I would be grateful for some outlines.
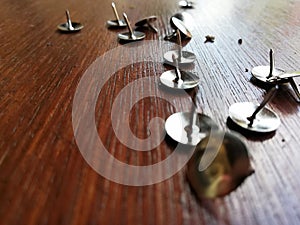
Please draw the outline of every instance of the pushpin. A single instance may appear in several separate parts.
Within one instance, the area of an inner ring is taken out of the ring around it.
[[[130,23],[126,14],[124,13],[123,12],[123,16],[127,25],[129,32],[122,33],[118,34],[119,39],[127,41],[136,41],[141,40],[145,38],[145,33],[137,31],[134,31],[131,27]]]
[[[230,106],[229,111],[229,116],[234,123],[243,128],[251,131],[265,133],[274,131],[278,128],[280,124],[280,120],[276,113],[270,109],[266,108],[265,106],[275,95],[278,89],[278,84],[271,89],[269,91],[266,95],[262,102],[258,106],[250,102],[244,102],[236,103]]]
[[[178,62],[180,65],[184,65],[192,63],[195,61],[196,57],[194,53],[187,51],[182,51],[182,48],[181,35],[178,29],[177,28],[176,34],[177,32],[177,41],[178,49],[169,51],[164,54],[164,59],[165,63],[172,65],[174,64],[174,61],[172,57],[174,54]]]
[[[137,22],[136,22],[135,26],[140,27],[142,27],[146,25],[153,31],[156,33],[158,33],[157,27],[156,29],[151,23],[156,21],[157,19],[157,17],[155,16],[150,16],[145,18],[144,18]]]
[[[193,8],[193,2],[185,0],[182,0],[178,2],[178,5],[182,8]]]
[[[68,22],[58,25],[57,29],[58,28],[60,31],[65,32],[75,32],[79,31],[84,27],[81,23],[73,22],[71,21],[70,14],[68,10],[66,10],[65,13],[66,13],[67,21]]]
[[[294,77],[300,76],[300,71],[290,72],[286,72],[283,70],[275,67],[274,59],[273,55],[273,51],[271,48],[269,54],[270,61],[270,65],[268,66],[258,66],[253,68],[251,72],[254,77],[260,81],[266,83],[273,85],[288,83],[290,83],[291,86],[295,93],[297,97],[296,101],[299,102],[300,100],[300,93],[298,88],[293,78]]]
[[[192,156],[187,164],[187,177],[190,184],[200,200],[205,199],[213,199],[226,196],[240,186],[247,177],[254,173],[254,169],[252,168],[247,147],[239,135],[232,132],[227,132],[219,130],[208,135],[198,143]]]
[[[168,35],[164,38],[167,40],[172,40],[177,34],[177,30],[179,30],[181,32],[182,36],[182,38],[186,38],[190,39],[192,38],[192,34],[191,33],[185,25],[181,20],[173,16],[172,16],[170,20],[171,26],[175,28],[175,31],[170,35]]]
[[[207,134],[213,130],[218,130],[219,128],[217,124],[209,117],[203,114],[197,113],[194,104],[192,104],[192,108],[191,112],[181,112],[175,113],[168,117],[165,124],[165,129],[167,133],[171,138],[177,142],[185,145],[196,146],[201,140],[207,136]],[[196,95],[196,91],[194,92],[193,100]]]
[[[112,2],[112,8],[116,19],[114,20],[109,20],[107,21],[107,25],[110,27],[125,27],[127,26],[125,22],[125,21],[120,19],[117,11],[116,6],[114,2]]]
[[[173,66],[175,63],[175,69],[164,72],[160,77],[160,80],[165,86],[176,89],[190,89],[195,87],[199,84],[200,80],[199,77],[194,74],[190,72],[182,71],[179,68],[178,64],[178,60],[175,55],[174,53],[172,57],[173,59]]]

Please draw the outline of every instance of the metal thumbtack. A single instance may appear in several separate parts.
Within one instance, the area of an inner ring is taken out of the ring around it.
[[[194,104],[192,104],[192,108],[191,112],[181,112],[175,113],[168,117],[165,124],[165,129],[167,133],[171,138],[179,143],[186,145],[195,146],[204,138],[208,135],[207,134],[213,130],[218,130],[219,128],[217,124],[209,117],[203,114],[196,113],[196,109]],[[197,92],[195,90],[195,97]],[[194,102],[193,100],[192,98],[192,102]]]
[[[179,1],[178,5],[182,8],[193,8],[193,2],[185,0],[180,0],[182,1]]]
[[[127,16],[124,12],[123,15],[123,16],[126,22],[129,32],[122,33],[118,34],[119,39],[127,41],[136,41],[141,40],[145,38],[145,33],[137,31],[134,31],[131,26]]]
[[[177,32],[177,41],[178,49],[169,51],[164,54],[164,62],[168,64],[173,65],[174,61],[173,59],[173,55],[175,55],[176,59],[177,59],[179,64],[182,65],[190,64],[194,62],[196,58],[195,54],[191,52],[187,51],[182,51],[182,47],[181,36],[180,32],[177,28],[176,34]]]
[[[252,71],[251,70],[253,76],[257,79],[263,82],[267,82],[269,78],[270,78],[273,76],[277,76],[284,73],[284,70],[276,68],[274,66],[273,50],[271,49],[270,48],[269,54],[269,58],[270,58],[269,62],[269,66],[258,66],[253,68]]]
[[[240,135],[238,135],[233,132],[226,132],[219,130],[201,140],[196,147],[194,152],[187,165],[187,177],[189,182],[199,199],[213,199],[219,197],[224,197],[237,188],[242,184],[244,180],[254,172],[249,158],[248,149],[244,142],[241,140]]]
[[[172,16],[170,20],[170,23],[171,25],[175,30],[172,34],[166,36],[165,39],[167,40],[171,40],[177,35],[176,31],[177,31],[177,28],[181,33],[183,38],[187,38],[188,39],[192,38],[192,34],[191,33],[182,21],[174,16]]]
[[[127,26],[125,22],[125,21],[120,19],[117,11],[116,6],[114,2],[112,2],[112,8],[116,19],[114,20],[108,20],[107,23],[108,27],[125,27]]]
[[[160,80],[165,86],[176,89],[190,89],[196,87],[199,83],[200,80],[198,76],[190,72],[182,71],[179,68],[178,64],[178,60],[175,55],[174,53],[172,56],[173,61],[172,65],[176,68],[174,70],[170,70],[165,72],[160,76]]]
[[[157,27],[156,29],[151,23],[156,21],[157,19],[157,17],[155,16],[150,16],[145,18],[144,18],[137,22],[136,22],[135,26],[140,27],[142,27],[146,25],[153,31],[156,33],[158,33]]]
[[[58,25],[57,29],[58,28],[60,31],[65,32],[76,32],[81,30],[84,26],[81,24],[76,22],[72,22],[70,16],[70,14],[68,10],[66,10],[65,13],[66,13],[67,21],[68,22]]]
[[[265,133],[274,131],[278,128],[280,124],[280,120],[276,113],[270,109],[266,108],[265,106],[275,95],[278,89],[278,84],[271,89],[269,91],[266,95],[263,100],[258,106],[250,102],[244,102],[236,103],[230,106],[229,111],[229,116],[232,120],[234,122],[238,125],[243,128],[251,131]]]
[[[298,88],[294,80],[292,79],[295,77],[300,76],[300,71],[290,72],[285,72],[284,70],[276,68],[275,66],[273,54],[273,50],[271,48],[269,53],[270,59],[270,65],[268,66],[258,66],[253,68],[251,72],[252,72],[253,77],[254,77],[260,81],[268,84],[275,85],[289,83],[294,91],[296,97],[293,96],[297,102],[300,102],[300,93]]]

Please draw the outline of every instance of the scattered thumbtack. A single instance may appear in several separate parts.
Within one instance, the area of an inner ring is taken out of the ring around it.
[[[192,39],[192,35],[191,33],[182,21],[174,16],[172,16],[170,20],[171,26],[176,30],[171,34],[166,36],[165,39],[166,40],[172,40],[177,34],[177,30],[179,30],[181,32],[182,38]]]
[[[192,108],[190,112],[181,112],[175,113],[168,117],[165,124],[165,129],[167,133],[171,138],[179,143],[186,145],[195,146],[212,131],[220,130],[218,126],[210,117],[203,114],[200,114],[196,112],[195,98],[198,91],[194,90],[194,96],[192,96]]]
[[[84,26],[80,23],[76,22],[72,22],[70,16],[70,14],[68,10],[65,11],[66,14],[67,22],[59,25],[58,26],[57,28],[61,31],[64,32],[70,32],[68,33],[80,31]]]
[[[160,76],[160,80],[165,86],[176,89],[190,89],[195,87],[199,84],[200,78],[194,74],[190,72],[182,71],[179,69],[178,60],[175,55],[174,53],[172,56],[173,60],[173,64],[176,68],[174,70],[170,70],[165,72]]]
[[[114,2],[112,2],[112,8],[115,16],[115,20],[108,20],[107,22],[107,26],[110,27],[125,27],[127,26],[125,21],[120,19],[117,11],[116,6]]]
[[[175,57],[180,65],[184,65],[193,63],[195,61],[196,57],[194,53],[187,51],[182,51],[182,48],[181,35],[179,30],[176,31],[178,49],[169,51],[164,54],[164,59],[165,63],[172,65],[174,65],[173,55],[175,55]]]
[[[191,186],[200,200],[207,199],[213,199],[226,196],[227,195],[239,187],[247,177],[254,173],[254,169],[252,168],[247,147],[240,137],[240,135],[238,135],[233,132],[227,132],[219,130],[220,131],[213,132],[202,140],[199,143],[196,147],[194,152],[187,165],[187,171],[186,171],[188,180]]]
[[[127,25],[127,29],[128,27],[129,32],[122,33],[118,34],[118,38],[122,40],[129,41],[136,41],[141,40],[145,38],[145,33],[137,31],[134,31],[131,26],[127,16],[126,13],[123,13],[123,16]]]
[[[258,80],[264,83],[275,85],[281,84],[290,83],[291,86],[295,94],[294,99],[298,102],[300,102],[300,93],[298,88],[293,78],[299,76],[300,76],[300,71],[290,72],[286,72],[283,70],[275,67],[274,53],[272,49],[270,49],[269,54],[269,59],[270,63],[269,66],[257,66],[253,68],[251,72],[253,76],[254,77]]]
[[[137,22],[136,22],[135,26],[140,27],[142,27],[146,25],[153,31],[156,33],[158,33],[157,27],[156,29],[151,23],[155,22],[157,19],[157,17],[155,16],[150,16],[145,18],[144,18]]]
[[[276,113],[270,109],[264,107],[275,95],[278,89],[278,85],[269,90],[263,100],[258,106],[250,102],[244,102],[236,103],[230,106],[229,111],[229,116],[234,123],[243,128],[251,131],[265,133],[274,131],[278,128],[280,124],[280,120]]]
[[[193,8],[193,2],[186,0],[182,0],[178,2],[178,5],[182,8]]]
[[[240,37],[240,39],[238,39],[238,43],[240,46],[243,42],[243,41]]]

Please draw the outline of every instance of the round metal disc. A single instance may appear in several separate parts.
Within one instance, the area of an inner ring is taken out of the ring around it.
[[[270,70],[270,66],[256,66],[258,67],[254,67],[251,72],[254,77],[259,80],[266,83],[275,83],[273,82],[267,81],[267,77],[269,76]],[[277,76],[284,73],[285,71],[281,69],[275,68],[273,70],[273,76]],[[280,81],[280,82],[284,81],[288,82],[288,80],[286,79]]]
[[[196,123],[192,126],[190,126],[190,122],[191,112],[179,112],[173,114],[167,118],[165,125],[165,129],[168,135],[174,140],[182,144],[195,146],[212,130],[219,130],[218,125],[209,117],[205,115],[201,114],[195,114],[196,119]],[[188,135],[188,131],[191,131],[190,135]],[[201,124],[199,129],[199,125],[195,124]]]
[[[189,1],[185,0],[181,0],[183,1],[179,1],[178,5],[183,8],[193,8],[193,3]]]
[[[250,117],[258,106],[259,105],[256,105],[251,102],[239,102],[241,103],[236,103],[230,106],[229,111],[229,116],[232,120],[234,122],[241,127],[248,130],[258,132],[270,132],[274,131],[278,128],[280,124],[280,120],[277,114],[273,111],[272,110],[265,107],[257,114],[255,119],[254,120],[252,126],[249,126],[250,121],[246,117]]]
[[[69,29],[68,23],[66,23],[58,25],[58,27],[57,27],[60,31],[67,32],[75,32],[79,31],[84,27],[81,23],[73,22],[72,21],[72,25],[74,29]]]
[[[123,20],[119,20],[119,22],[116,20],[108,20],[107,23],[108,26],[111,27],[126,27],[127,25],[125,21]]]
[[[133,31],[133,35],[130,35],[130,32],[127,32],[118,34],[119,39],[127,41],[136,41],[141,40],[145,38],[145,33],[137,31]]]
[[[171,16],[171,24],[174,28],[179,30],[186,38],[192,38],[192,35],[188,29],[183,22],[179,19],[173,16],[172,18]]]
[[[143,26],[147,24],[147,23],[151,23],[157,20],[157,17],[155,16],[151,16],[144,18],[139,21],[135,23],[135,26]]]
[[[174,65],[174,63],[172,57],[174,53],[176,59],[178,59],[179,66],[180,65],[189,64],[193,63],[196,59],[196,57],[194,53],[187,51],[182,51],[182,55],[180,61],[179,60],[178,56],[179,51],[177,50],[173,50],[169,51],[164,54],[164,59],[166,64],[167,63],[173,65]]]
[[[241,185],[246,178],[254,172],[250,160],[247,147],[239,135],[232,132],[227,132],[219,130],[201,140],[196,147],[194,152],[187,165],[187,177],[192,188],[200,199],[223,197],[233,191]]]
[[[165,72],[160,76],[160,81],[166,86],[176,89],[190,89],[196,87],[199,83],[199,77],[195,75],[192,73],[184,71],[179,71],[181,72],[182,80],[179,80],[177,83],[173,81],[176,79],[176,74],[175,70],[170,70]]]

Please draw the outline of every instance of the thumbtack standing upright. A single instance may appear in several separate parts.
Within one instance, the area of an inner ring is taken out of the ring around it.
[[[120,19],[117,11],[116,6],[114,2],[113,1],[111,5],[115,16],[115,20],[108,20],[107,22],[107,26],[110,27],[120,28],[121,27],[125,27],[127,26],[125,22],[125,21]]]
[[[58,25],[58,27],[57,27],[60,31],[68,33],[80,31],[84,26],[80,23],[76,22],[72,22],[71,19],[70,14],[68,10],[65,11],[66,14],[67,22],[62,24]]]
[[[126,13],[123,13],[123,16],[127,25],[129,32],[126,32],[118,34],[119,39],[126,41],[136,41],[141,40],[145,38],[145,33],[138,31],[133,30],[131,26],[127,16]]]

